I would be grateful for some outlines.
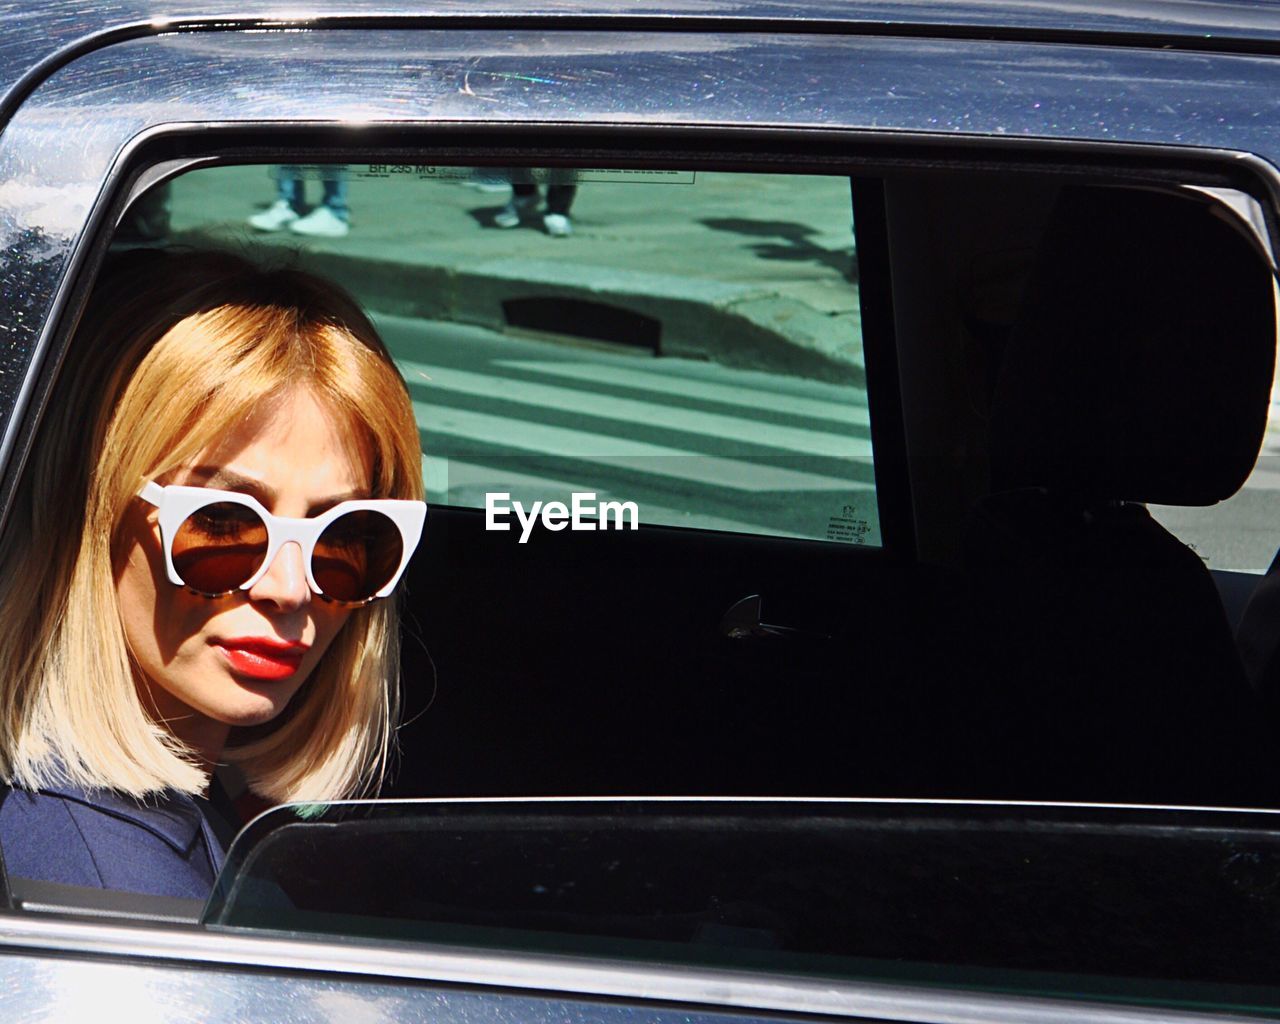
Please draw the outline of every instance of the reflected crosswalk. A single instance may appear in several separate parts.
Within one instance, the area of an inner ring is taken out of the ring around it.
[[[643,523],[878,544],[878,520],[866,395],[863,388],[682,358],[645,359],[629,354],[459,325],[383,316],[377,321],[410,387],[421,434],[428,500],[463,507],[485,507],[487,495],[505,492],[528,507],[533,500],[566,502],[573,493],[593,492],[599,501],[637,501]]]
[[[848,459],[848,476],[839,476],[807,472],[760,462],[703,454],[697,451],[660,445],[611,434],[592,433],[522,419],[447,406],[439,403],[414,401],[415,414],[427,438],[428,452],[433,436],[467,439],[516,451],[562,457],[593,464],[626,473],[640,473],[742,491],[844,491],[872,489],[855,478],[865,460]]]
[[[578,415],[661,428],[810,455],[839,458],[864,457],[871,455],[870,440],[839,433],[768,422],[743,416],[723,414],[602,393],[406,360],[400,367],[411,380],[426,380],[429,391],[502,399],[549,410],[570,411]],[[746,409],[765,408],[766,395],[738,387],[734,403]],[[705,385],[701,388],[689,387],[691,381],[681,381],[685,396],[709,398],[708,389],[723,395],[725,386]],[[550,363],[536,367],[541,371],[556,372],[562,364]],[[659,394],[673,394],[672,388],[658,388]],[[650,373],[661,384],[672,383]],[[607,435],[582,435],[599,438]]]
[[[854,400],[851,394],[834,399],[790,394],[774,389],[756,388],[693,377],[682,369],[665,372],[613,364],[582,362],[555,362],[528,360],[499,360],[496,365],[594,384],[611,385],[651,392],[801,416],[865,427],[870,424],[866,404]],[[809,387],[833,391],[852,392],[850,388],[818,384]]]

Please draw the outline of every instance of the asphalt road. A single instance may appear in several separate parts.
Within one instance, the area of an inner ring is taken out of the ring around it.
[[[635,501],[640,523],[878,543],[866,395],[860,388],[725,367],[714,363],[623,352],[592,345],[511,335],[462,324],[384,316],[375,318],[409,384],[420,424],[429,501],[484,508],[487,493],[506,492],[527,507],[535,500],[566,500],[572,492],[594,492],[598,500]]]

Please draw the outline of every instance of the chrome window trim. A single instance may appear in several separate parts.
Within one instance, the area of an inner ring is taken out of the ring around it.
[[[441,946],[327,940],[203,930],[197,927],[114,924],[0,913],[0,954],[46,953],[137,962],[158,961],[180,965],[341,975],[371,980],[463,985],[515,992],[597,997],[650,1004],[679,1004],[726,1011],[760,1011],[886,1021],[991,1024],[1065,1024],[1069,1022],[1124,1024],[1265,1020],[1274,1018],[1235,1013],[1223,1014],[997,994],[887,983],[836,981],[665,965],[638,965],[554,956],[475,951]]]
[[[557,796],[413,797],[362,799],[358,798],[327,801],[324,809],[357,808],[374,804],[383,808],[482,806],[509,807],[515,805],[559,805],[611,807],[621,804],[659,805],[676,804],[689,805],[706,804],[708,808],[781,804],[826,807],[988,808],[997,809],[1084,810],[1209,814],[1224,814],[1255,819],[1257,827],[1280,826],[1280,809],[1183,804],[1124,803],[1051,800],[1020,800],[1000,799],[785,795],[623,795]],[[306,801],[296,804],[278,804],[256,815],[245,827],[289,807],[305,820]]]

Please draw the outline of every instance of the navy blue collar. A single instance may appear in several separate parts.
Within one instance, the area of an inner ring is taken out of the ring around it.
[[[150,832],[184,855],[189,854],[204,824],[204,816],[194,798],[182,792],[171,790],[151,795],[143,802],[111,790],[86,790],[67,784],[57,784],[41,787],[41,792],[77,802],[101,812],[129,822]],[[222,857],[211,848],[211,855],[217,868]]]

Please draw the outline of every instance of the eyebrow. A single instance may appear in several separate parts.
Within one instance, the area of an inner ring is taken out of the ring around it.
[[[188,475],[203,485],[250,494],[266,507],[271,508],[277,491],[264,483],[223,466],[194,466],[187,470]],[[318,515],[347,500],[367,498],[369,494],[368,489],[355,489],[309,504],[307,512],[308,517]]]

